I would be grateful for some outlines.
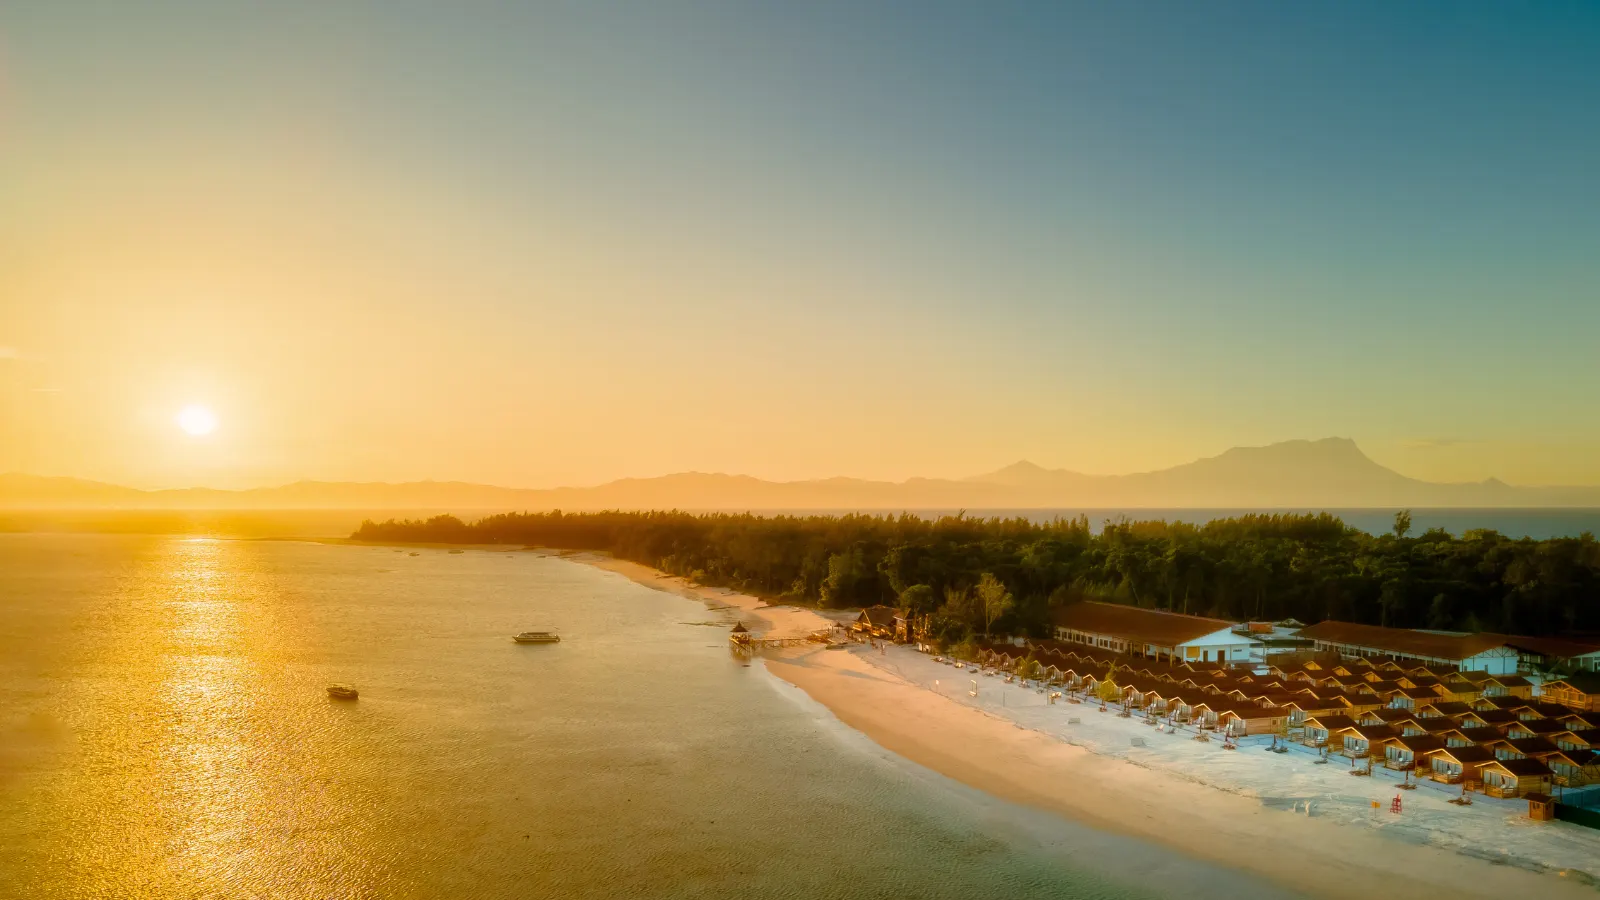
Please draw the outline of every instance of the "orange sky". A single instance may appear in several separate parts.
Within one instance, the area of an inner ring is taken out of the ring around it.
[[[1351,436],[1375,459],[1421,479],[1600,484],[1593,204],[1583,199],[1594,134],[1518,100],[1545,86],[1533,61],[1573,52],[1554,31],[1488,76],[1541,153],[1538,178],[1522,177],[1479,113],[1455,118],[1428,93],[1388,92],[1372,72],[1272,70],[1235,83],[1237,55],[1178,41],[1179,28],[1118,44],[1139,29],[1107,9],[1072,21],[947,30],[852,11],[851,42],[804,10],[768,11],[738,25],[580,9],[504,12],[505,22],[414,8],[388,15],[314,5],[205,18],[177,3],[82,18],[48,3],[0,14],[0,470],[81,476],[141,486],[250,486],[304,479],[447,479],[545,487],[686,470],[742,472],[769,478],[964,476],[1019,460],[1098,473],[1134,472],[1293,437]],[[204,438],[181,433],[172,417],[191,402],[213,407],[222,425]],[[1471,58],[1482,49],[1442,42],[1426,52]],[[1252,93],[1304,76],[1300,94]]]

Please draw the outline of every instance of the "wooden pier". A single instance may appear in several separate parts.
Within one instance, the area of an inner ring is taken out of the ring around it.
[[[741,623],[736,625],[729,636],[730,643],[736,648],[752,651],[760,649],[772,649],[797,646],[813,643],[828,643],[830,639],[830,630],[821,630],[802,636],[776,637],[770,638],[753,636]]]

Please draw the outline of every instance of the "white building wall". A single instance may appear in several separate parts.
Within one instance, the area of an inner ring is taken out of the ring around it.
[[[1253,652],[1259,654],[1261,643],[1241,636],[1228,627],[1211,634],[1182,643],[1176,649],[1177,656],[1186,661],[1205,661],[1234,662],[1251,660]]]

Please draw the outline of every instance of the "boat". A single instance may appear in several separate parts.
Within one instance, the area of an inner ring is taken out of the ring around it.
[[[460,554],[464,553],[464,550],[460,549],[451,549],[447,552],[450,554]]]
[[[335,684],[327,687],[326,691],[329,697],[334,699],[351,700],[357,699],[359,694],[356,688],[347,684]]]
[[[560,641],[560,637],[550,632],[540,631],[530,631],[521,633],[513,636],[513,640],[518,643],[555,643]]]
[[[420,552],[411,552],[410,551],[409,556],[414,557],[420,556]]]

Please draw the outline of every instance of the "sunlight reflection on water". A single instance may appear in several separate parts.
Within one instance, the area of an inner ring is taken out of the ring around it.
[[[0,598],[10,628],[0,631],[0,899],[259,897],[330,900],[388,897],[736,897],[973,896],[1115,898],[1140,896],[1085,862],[1122,843],[1049,824],[1042,839],[986,800],[953,795],[928,776],[842,746],[809,712],[776,698],[764,672],[732,661],[698,606],[585,567],[525,554],[432,552],[398,558],[387,549],[142,537],[0,535]],[[551,647],[515,646],[507,636],[532,627],[559,627],[568,639]],[[1158,853],[1140,866],[1196,886],[1193,873]],[[323,689],[335,680],[357,683],[359,702],[330,701]]]

